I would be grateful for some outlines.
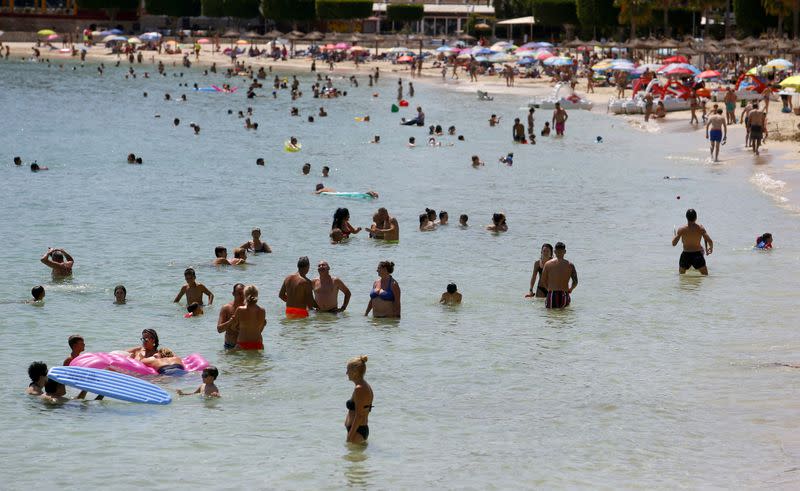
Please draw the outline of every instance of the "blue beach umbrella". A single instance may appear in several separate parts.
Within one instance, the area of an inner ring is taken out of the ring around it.
[[[573,59],[566,57],[552,57],[545,60],[543,64],[547,66],[569,66],[573,64]]]
[[[110,33],[117,35],[123,34],[123,31],[115,28],[110,30]]]
[[[474,55],[490,55],[494,53],[492,50],[484,47],[475,47],[477,48],[473,48],[472,53]]]
[[[438,52],[447,52],[452,51],[455,49],[448,46],[442,46],[438,48],[435,50]]]
[[[475,61],[480,62],[488,62],[488,58],[484,56],[477,56],[476,58],[475,56]]]
[[[523,58],[517,61],[518,66],[519,65],[530,65],[534,63],[536,61],[530,58]]]
[[[139,39],[146,41],[155,41],[159,40],[162,36],[160,33],[154,32],[148,32],[139,36]]]

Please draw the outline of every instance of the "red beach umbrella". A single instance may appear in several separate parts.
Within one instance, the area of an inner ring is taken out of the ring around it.
[[[706,70],[697,75],[697,78],[705,79],[718,78],[721,76],[721,73],[715,70]]]
[[[680,55],[677,55],[666,58],[663,61],[664,64],[677,63],[688,63],[688,59],[685,57]]]

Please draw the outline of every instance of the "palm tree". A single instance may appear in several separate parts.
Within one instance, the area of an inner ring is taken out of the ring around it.
[[[664,35],[668,37],[671,35],[671,27],[668,20],[668,10],[677,2],[674,0],[659,0],[659,4],[663,10],[663,21]]]
[[[792,14],[793,8],[793,4],[797,2],[793,0],[761,0],[764,8],[767,14],[777,16],[778,18],[777,30],[779,35],[782,36],[783,30],[783,24],[784,18]]]
[[[636,26],[645,24],[650,21],[652,13],[652,6],[649,0],[617,0],[616,4],[620,9],[619,17],[618,19],[621,24],[630,23],[630,31],[631,29],[630,39],[634,39],[636,35]]]
[[[727,0],[691,0],[690,4],[693,9],[701,12],[701,14],[706,20],[703,31],[703,37],[708,38],[708,28],[709,24],[708,20],[711,10],[724,6],[727,2]]]

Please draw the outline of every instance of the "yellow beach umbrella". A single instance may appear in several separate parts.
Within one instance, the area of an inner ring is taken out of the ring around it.
[[[142,42],[139,38],[135,37],[131,37],[126,41],[130,44],[141,44]]]
[[[56,34],[54,30],[50,29],[42,29],[37,32],[37,35],[42,36],[47,36],[51,35]]]
[[[787,78],[780,82],[780,86],[784,88],[791,88],[800,89],[800,75],[796,75]]]
[[[246,45],[250,43],[246,40],[240,39],[236,41],[237,46],[238,45]]]

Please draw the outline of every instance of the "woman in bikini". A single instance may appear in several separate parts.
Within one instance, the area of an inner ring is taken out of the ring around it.
[[[530,282],[530,286],[529,293],[525,295],[525,298],[545,298],[547,295],[547,291],[541,284],[541,273],[545,263],[553,258],[553,246],[548,243],[544,243],[541,248],[540,258],[534,263],[532,276]],[[540,282],[536,283],[537,274]],[[534,285],[536,285],[536,289],[534,292]]]
[[[337,229],[341,230],[343,236],[346,238],[351,234],[358,234],[362,229],[361,227],[353,227],[349,222],[350,215],[348,208],[338,208],[334,214],[331,230]]]
[[[348,433],[346,441],[349,443],[365,443],[369,435],[368,416],[372,408],[373,399],[374,395],[371,387],[364,379],[366,368],[367,356],[364,355],[350,359],[347,364],[347,378],[355,384],[355,388],[350,399],[345,403],[348,410],[345,422],[345,427]]]
[[[373,283],[373,288],[370,293],[370,300],[364,315],[367,316],[372,311],[375,318],[401,318],[400,287],[391,275],[393,273],[394,263],[389,261],[381,261],[376,269],[380,277]]]
[[[255,253],[271,253],[272,251],[270,247],[267,243],[260,240],[261,234],[261,230],[258,228],[254,228],[251,233],[253,239],[239,246],[246,251],[251,250]]]
[[[233,317],[234,324],[238,329],[237,348],[247,350],[263,350],[263,342],[262,333],[266,323],[265,309],[257,304],[258,298],[258,288],[254,285],[250,285],[244,288],[245,305],[237,308]]]

